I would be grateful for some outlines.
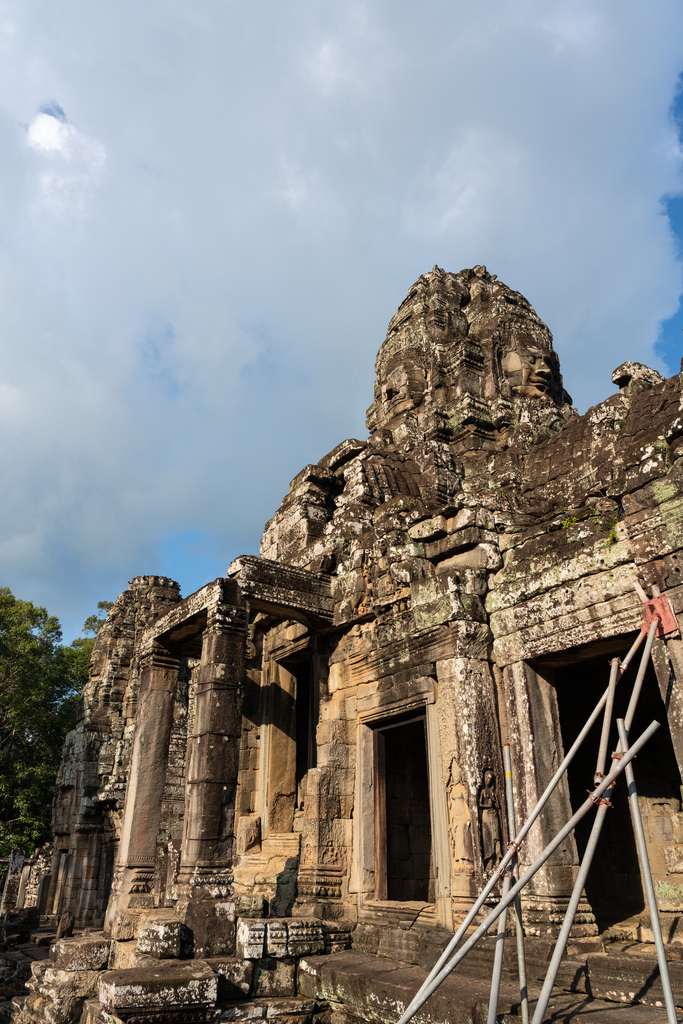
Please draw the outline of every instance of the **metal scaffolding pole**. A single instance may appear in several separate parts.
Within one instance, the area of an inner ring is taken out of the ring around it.
[[[487,1024],[496,1024],[497,1012],[501,978],[507,920],[507,907],[499,917],[495,949],[487,1018]],[[509,890],[511,882],[511,871],[507,872],[503,883],[502,892],[502,899],[506,896]]]
[[[428,984],[423,986],[408,1008],[401,1017],[398,1024],[406,1024],[498,918],[542,866],[573,830],[578,822],[593,808],[595,803],[613,784],[616,778],[624,771],[626,766],[654,734],[661,725],[654,720],[605,778],[517,882],[452,958]]]
[[[666,1009],[668,1024],[677,1024],[677,1018],[661,929],[660,921],[645,838],[632,765],[629,763],[625,771],[634,830],[636,838],[642,874],[650,915],[651,925],[654,937]],[[628,734],[625,721],[618,719],[617,726],[619,731],[621,752],[628,750]]]
[[[611,808],[610,797],[612,790],[611,786],[599,802],[597,812],[561,928],[536,1007],[531,1024],[540,1024],[543,1020],[557,976],[577,910],[597,846],[607,811]],[[596,781],[603,778],[606,764],[607,746],[611,724],[618,659],[613,659],[611,673],[595,776]],[[630,700],[627,713],[632,721],[640,694],[659,620],[655,618],[651,625]],[[622,755],[618,750],[612,757],[617,763]]]
[[[423,1003],[422,994],[437,976],[458,945],[515,854],[517,849],[542,811],[605,705],[609,691],[609,687],[604,693],[561,763],[524,824],[511,843],[503,857],[496,873],[492,875],[448,944],[406,1010],[399,1024],[405,1024]],[[643,640],[645,634],[641,631],[620,666],[617,682],[621,679]]]
[[[507,911],[503,911],[499,919],[489,1004],[487,1024],[495,1024],[499,997],[507,918]],[[514,900],[518,966],[522,1020],[523,1024],[529,1024],[528,998],[524,944],[524,934],[521,910],[521,901],[519,895]],[[504,744],[503,749],[508,826],[509,836],[512,841],[516,830],[510,749],[509,744]],[[519,880],[518,858],[515,852],[503,885],[502,896],[507,894],[511,881],[515,882]]]

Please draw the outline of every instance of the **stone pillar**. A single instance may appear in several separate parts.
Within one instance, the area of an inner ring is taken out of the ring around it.
[[[234,950],[234,904],[227,899],[232,895],[233,869],[234,817],[238,767],[247,619],[246,604],[235,581],[225,580],[219,601],[208,609],[207,627],[203,635],[200,674],[195,696],[194,721],[188,743],[184,829],[178,887],[178,911],[184,913],[186,925],[194,932],[195,956],[218,955]]]
[[[168,750],[173,714],[173,702],[180,658],[155,642],[153,649],[142,657],[140,685],[115,885],[105,921],[105,929],[110,930],[118,913],[125,908],[133,910],[153,907],[153,884],[157,837],[166,772]]]
[[[56,899],[63,853],[56,841],[52,859],[50,873],[50,880],[46,898],[46,903],[44,913],[47,915],[51,915],[57,912],[54,908]]]
[[[48,900],[48,896],[52,878],[52,874],[44,874],[40,879],[36,900],[36,909],[41,916],[47,914]]]
[[[564,756],[556,692],[551,680],[523,661],[503,669],[514,783],[516,820],[519,829],[537,802]],[[527,931],[531,934],[553,937],[558,934],[578,870],[579,860],[573,833],[553,854],[521,894]],[[519,850],[522,871],[537,857],[572,815],[568,781],[566,772]],[[597,934],[597,926],[590,905],[584,896],[579,905],[572,933],[576,937]]]
[[[15,907],[18,910],[24,909],[26,894],[26,889],[29,877],[31,866],[29,863],[24,863],[21,873],[20,878]]]
[[[335,792],[334,779],[335,769],[331,767],[309,768],[306,779],[306,790],[300,866],[298,880],[297,914],[305,915],[307,910],[313,916],[323,916],[314,911],[314,904],[320,901],[340,899],[343,878],[346,872],[346,823],[341,817],[340,796]]]
[[[442,784],[447,800],[447,827],[450,858],[450,889],[453,913],[456,922],[461,919],[505,849],[503,838],[505,823],[504,779],[501,756],[494,684],[488,662],[473,658],[459,657],[437,662],[438,698],[435,708],[440,734]],[[486,776],[491,782],[489,806],[480,808],[480,796]]]
[[[683,641],[678,639],[664,638],[654,640],[652,651],[652,660],[662,698],[666,711],[673,746],[679,770],[683,779]]]
[[[23,850],[15,850],[10,853],[9,863],[2,898],[0,902],[0,916],[16,908],[24,860],[24,854]]]

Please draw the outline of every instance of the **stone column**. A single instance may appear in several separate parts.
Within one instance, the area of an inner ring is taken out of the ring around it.
[[[156,643],[151,651],[144,655],[141,668],[140,685],[115,885],[104,926],[109,930],[121,909],[144,909],[153,907],[152,887],[161,804],[165,782],[167,756],[173,715],[173,702],[180,658]]]
[[[310,907],[312,916],[317,916],[311,906],[317,902],[332,899],[339,902],[343,877],[346,871],[346,822],[342,819],[339,794],[335,792],[334,779],[335,769],[331,767],[309,768],[306,779],[306,791],[300,867],[298,879],[298,912],[304,917],[306,905]]]
[[[208,609],[206,630],[203,635],[200,674],[195,696],[195,714],[188,745],[184,829],[178,887],[178,912],[184,912],[186,925],[194,932],[195,956],[229,954],[234,948],[234,904],[228,900],[232,893],[233,869],[234,817],[238,767],[247,619],[246,604],[235,581],[226,580],[222,586],[219,601]]]
[[[537,802],[564,756],[556,691],[550,680],[522,661],[503,669],[514,783],[516,819],[518,830]],[[573,833],[553,854],[521,894],[526,926],[530,934],[552,937],[558,935],[578,870],[579,860]],[[572,815],[568,781],[566,772],[521,847],[520,859],[522,871],[536,858]],[[575,937],[597,934],[597,926],[590,905],[584,896],[579,905],[572,932]]]
[[[660,691],[665,707],[673,746],[679,770],[683,779],[683,641],[679,639],[664,638],[655,640],[652,650],[652,659]],[[681,625],[681,617],[679,616],[679,629]]]
[[[488,662],[476,658],[459,657],[437,662],[438,698],[435,710],[440,733],[442,788],[446,790],[448,844],[450,848],[450,890],[454,920],[460,920],[504,851],[503,835],[505,810],[504,781],[494,685]],[[479,795],[488,772],[492,773],[494,789],[486,815],[479,805]],[[445,888],[446,879],[439,879],[439,889]]]
[[[23,850],[15,850],[10,853],[8,869],[1,901],[0,902],[0,916],[12,910],[16,907],[24,859],[24,854]]]
[[[24,863],[21,873],[20,878],[15,907],[18,910],[24,909],[26,894],[26,889],[31,868],[30,863]]]

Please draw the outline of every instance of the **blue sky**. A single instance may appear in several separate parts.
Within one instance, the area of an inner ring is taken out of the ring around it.
[[[223,572],[234,555],[253,551],[294,474],[348,436],[364,436],[364,413],[372,398],[373,363],[388,322],[416,277],[436,264],[453,271],[480,263],[526,295],[553,331],[567,387],[580,411],[612,393],[611,370],[628,357],[670,374],[680,367],[683,216],[680,77],[683,70],[683,8],[678,0],[638,3],[613,0],[493,0],[484,7],[453,0],[369,0],[332,5],[313,0],[199,0],[95,5],[85,0],[0,0],[0,478],[0,583],[60,616],[70,639],[100,599],[112,599],[139,573],[162,572],[180,581],[184,595]]]
[[[680,372],[683,355],[683,306],[680,302],[675,314],[662,322],[655,349],[656,353],[661,357],[669,373]],[[663,201],[667,217],[675,240],[676,254],[679,261],[683,256],[683,196],[675,194],[663,197]],[[672,105],[671,114],[679,135],[679,139],[683,138],[683,78],[679,78],[677,92]]]

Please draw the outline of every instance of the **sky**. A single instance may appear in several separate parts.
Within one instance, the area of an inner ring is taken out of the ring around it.
[[[628,357],[670,375],[679,371],[683,349],[683,149],[683,6],[679,0],[491,0],[484,6],[453,0],[330,2],[326,0],[152,0],[107,4],[83,0],[0,0],[0,584],[58,616],[70,641],[100,600],[113,600],[134,575],[160,573],[179,580],[184,596],[225,572],[233,556],[257,552],[260,535],[298,471],[348,437],[365,437],[364,414],[372,399],[375,357],[390,319],[415,279],[436,265],[455,272],[481,263],[528,298],[553,332],[567,388],[580,412],[614,392],[610,372]]]

